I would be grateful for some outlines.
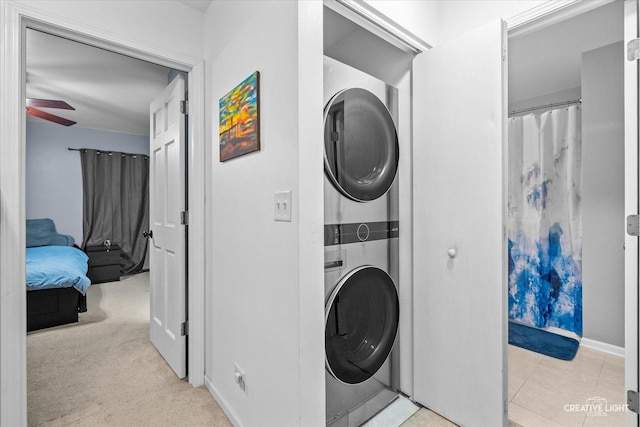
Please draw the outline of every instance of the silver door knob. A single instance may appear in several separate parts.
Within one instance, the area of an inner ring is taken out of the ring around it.
[[[447,252],[448,256],[451,258],[455,258],[457,254],[457,250],[454,248],[450,248]]]

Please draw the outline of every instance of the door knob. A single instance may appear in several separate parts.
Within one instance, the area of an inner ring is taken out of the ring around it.
[[[148,238],[153,238],[153,234],[152,230],[147,231],[143,231],[143,237]]]

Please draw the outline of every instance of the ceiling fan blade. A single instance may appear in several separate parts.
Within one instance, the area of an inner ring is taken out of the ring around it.
[[[70,110],[74,110],[76,109],[64,101],[58,100],[37,99],[31,98],[27,98],[26,102],[28,107],[38,107],[53,108]]]
[[[40,110],[31,107],[27,107],[27,114],[50,121],[56,123],[66,126],[70,126],[76,124],[76,122],[71,120],[66,119]]]

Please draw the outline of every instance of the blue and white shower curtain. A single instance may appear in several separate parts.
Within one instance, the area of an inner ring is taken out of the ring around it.
[[[509,118],[508,250],[509,254],[509,319],[526,325],[551,330],[560,329],[582,337],[581,211],[581,114],[579,105],[545,111],[541,114],[530,114]]]

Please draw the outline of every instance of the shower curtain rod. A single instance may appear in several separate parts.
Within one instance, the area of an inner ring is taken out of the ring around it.
[[[517,110],[512,111],[507,115],[511,116],[523,113],[530,112],[541,109],[549,109],[562,106],[575,104],[579,104],[582,102],[582,98],[578,98],[580,99],[571,100],[557,103],[553,103],[544,105]]]
[[[123,155],[134,156],[141,156],[148,157],[148,155],[144,154],[136,153],[132,153],[118,152]],[[74,148],[68,147],[66,148],[70,151],[83,151],[88,149],[86,148]],[[94,149],[100,153],[102,152],[110,154],[114,153],[110,150],[106,150]]]

